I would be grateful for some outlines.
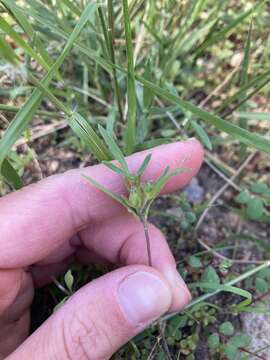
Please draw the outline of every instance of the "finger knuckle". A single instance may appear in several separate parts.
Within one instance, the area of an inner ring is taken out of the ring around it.
[[[110,338],[105,330],[99,322],[98,324],[90,318],[84,319],[81,315],[76,314],[73,318],[71,323],[65,328],[63,336],[64,338],[64,346],[67,357],[70,360],[76,359],[85,360],[104,360],[108,358],[112,352],[112,346]]]

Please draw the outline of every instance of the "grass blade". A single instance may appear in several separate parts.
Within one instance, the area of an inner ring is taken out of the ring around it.
[[[262,136],[250,132],[235,125],[228,121],[224,120],[216,115],[210,113],[186,101],[181,99],[177,96],[158,86],[146,80],[137,74],[135,78],[145,86],[149,88],[157,95],[162,97],[168,101],[179,106],[182,110],[189,111],[195,116],[202,120],[211,125],[213,125],[218,129],[232,136],[245,144],[256,148],[269,154],[270,154],[270,140]]]
[[[244,55],[240,77],[240,84],[241,86],[245,86],[248,82],[248,72],[249,64],[250,50],[251,40],[252,24],[252,20],[251,20],[249,28],[248,35],[246,43]],[[246,155],[246,145],[242,144],[241,143],[240,150],[240,160],[244,160],[244,159]],[[239,126],[245,129],[247,129],[247,120],[243,118],[240,118]]]
[[[249,120],[253,120],[251,119],[262,121],[269,121],[270,119],[270,113],[268,112],[243,112],[239,111],[239,112],[234,113],[234,115],[240,118],[243,118]]]
[[[118,146],[116,142],[108,133],[102,126],[99,126],[99,131],[112,154],[112,155],[116,161],[117,160],[122,166],[123,170],[127,173],[128,173],[128,167],[126,161],[122,152]]]
[[[20,46],[25,52],[26,53],[38,62],[44,69],[49,70],[50,66],[30,47],[28,43],[26,43],[20,35],[15,31],[13,29],[4,19],[3,17],[0,17],[0,29],[6,34],[12,38],[18,46]]]
[[[24,105],[21,109],[17,114],[6,131],[0,143],[0,167],[12,146],[21,135],[28,125],[39,106],[43,96],[42,92],[40,90],[36,89],[32,94]],[[80,34],[85,25],[88,21],[90,16],[94,13],[97,7],[96,3],[90,3],[85,9],[82,14],[80,19],[77,23],[66,44],[61,54],[56,61],[42,81],[43,86],[47,86],[55,75],[69,53],[74,43]]]
[[[270,261],[266,261],[266,262],[254,268],[247,271],[233,279],[224,284],[223,286],[232,286],[256,274],[264,269],[269,267],[270,265]],[[203,295],[192,301],[186,306],[185,310],[187,310],[195,306],[200,303],[209,299],[223,291],[220,289],[218,289],[212,293],[208,293]],[[164,316],[160,319],[164,320],[167,320],[172,318],[176,315],[177,315],[182,312],[181,311],[177,311],[177,312],[167,315]]]
[[[8,160],[6,159],[5,159],[2,166],[2,172],[1,172],[3,176],[6,180],[9,185],[13,187],[13,189],[17,190],[21,188],[23,186],[23,182],[19,175]]]
[[[192,120],[191,121],[191,125],[196,133],[199,137],[204,145],[211,151],[212,149],[212,144],[207,134],[202,126],[196,122]]]
[[[74,112],[71,116],[67,118],[67,122],[74,132],[83,142],[86,146],[96,157],[100,161],[107,160],[111,159],[109,154],[103,142],[96,133],[88,122],[78,113]]]
[[[247,18],[261,8],[266,2],[266,0],[260,0],[262,1],[258,1],[256,5],[252,7],[248,10],[240,15],[235,19],[231,22],[224,28],[215,34],[211,36],[204,42],[199,46],[195,52],[195,57],[197,57],[204,51],[217,42],[224,39],[228,33],[241,23]]]
[[[0,55],[8,62],[15,66],[17,66],[19,62],[19,60],[17,56],[9,44],[0,36]]]
[[[151,159],[152,155],[153,154],[148,154],[144,160],[137,173],[138,176],[141,176],[144,172],[148,165]]]
[[[135,87],[134,64],[133,51],[130,18],[129,14],[128,1],[126,0],[122,0],[123,7],[124,21],[125,33],[126,43],[126,47],[128,62],[127,85],[127,91],[128,113],[127,124],[125,149],[127,154],[132,153],[135,147],[136,121],[136,92]]]
[[[235,307],[238,307],[247,306],[251,303],[252,299],[252,297],[251,293],[243,289],[239,288],[229,285],[220,284],[216,284],[205,282],[195,282],[197,283],[193,283],[189,284],[189,287],[192,288],[200,287],[200,288],[212,290],[216,291],[220,291],[229,292],[240,296],[245,298],[246,300],[243,301],[239,304],[235,305]]]

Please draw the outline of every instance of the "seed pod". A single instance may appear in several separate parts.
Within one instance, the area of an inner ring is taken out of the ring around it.
[[[131,187],[129,195],[129,202],[132,207],[137,209],[138,208],[141,206],[141,197],[139,193],[138,194],[138,189],[134,187]]]
[[[143,186],[143,191],[146,197],[146,198],[150,199],[152,198],[153,184],[150,182],[146,182]]]

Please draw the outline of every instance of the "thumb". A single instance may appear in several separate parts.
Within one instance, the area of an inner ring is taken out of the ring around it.
[[[172,291],[169,285],[161,273],[154,269],[146,266],[128,266],[109,273],[85,286],[74,295],[10,356],[9,360],[50,359],[58,360],[67,359],[105,360],[110,358],[114,352],[153,321],[169,310],[172,300]],[[189,300],[188,296],[183,303]]]

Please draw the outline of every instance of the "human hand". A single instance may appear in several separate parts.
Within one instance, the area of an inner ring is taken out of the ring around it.
[[[175,261],[161,232],[150,224],[151,247],[153,268],[147,267],[147,255],[143,230],[140,223],[120,205],[104,194],[88,184],[81,176],[81,172],[90,176],[107,188],[116,193],[123,194],[125,190],[122,178],[101,164],[81,170],[72,170],[60,175],[53,176],[0,199],[0,332],[0,359],[18,360],[47,359],[83,359],[100,360],[109,359],[116,350],[164,313],[181,309],[190,301],[190,293],[176,270]],[[28,338],[30,319],[30,306],[33,298],[34,286],[42,286],[50,282],[52,277],[65,270],[72,260],[85,264],[99,262],[119,265],[119,268],[86,285],[75,294],[34,333]],[[191,170],[175,176],[168,182],[162,192],[166,193],[174,191],[185,185],[196,174],[202,163],[203,151],[200,145],[194,138],[189,141],[160,146],[151,150],[152,159],[144,175],[145,180],[155,180],[168,164],[172,170],[180,166]],[[128,157],[128,163],[131,170],[136,170],[141,164],[146,152],[141,152]]]

